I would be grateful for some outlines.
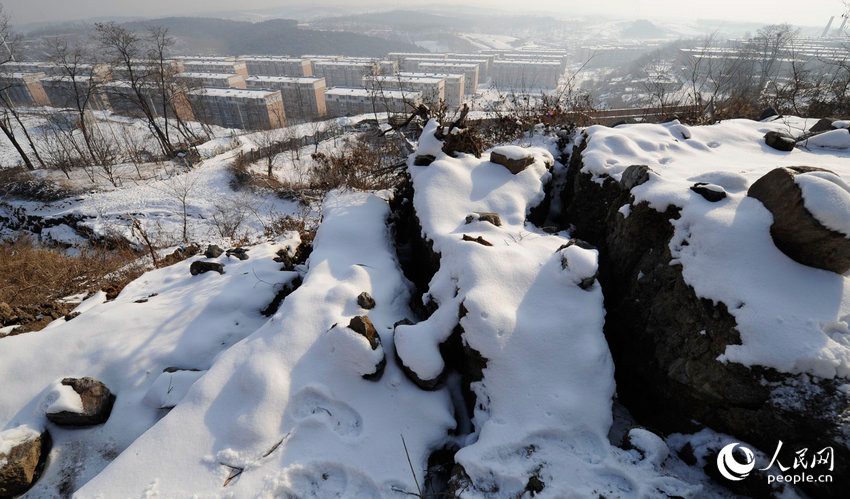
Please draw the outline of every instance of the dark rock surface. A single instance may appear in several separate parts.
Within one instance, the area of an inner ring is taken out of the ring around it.
[[[583,144],[573,151],[566,191],[561,194],[566,204],[569,223],[575,226],[574,236],[592,243],[600,249],[600,281],[605,298],[606,318],[604,330],[614,360],[618,397],[640,424],[665,432],[691,432],[706,426],[754,445],[768,455],[772,455],[780,438],[791,452],[805,448],[818,450],[832,446],[835,450],[835,483],[822,490],[817,484],[804,486],[813,494],[850,487],[850,450],[845,442],[850,408],[838,388],[845,380],[822,380],[716,360],[730,344],[741,344],[736,322],[725,304],[699,298],[683,278],[681,265],[672,265],[669,245],[674,230],[669,220],[679,218],[678,208],[670,207],[662,214],[645,203],[637,203],[622,183],[607,178],[601,185],[589,175],[580,173]],[[634,205],[627,219],[619,215],[617,208],[628,203]],[[784,456],[791,463],[794,457]]]
[[[200,261],[196,261],[191,264],[190,269],[190,274],[195,275],[201,274],[212,271],[218,272],[220,274],[224,274],[224,265],[220,263],[212,262]]]
[[[369,293],[364,291],[357,297],[357,302],[360,307],[368,310],[374,308],[376,304],[375,300],[372,297]]]
[[[207,258],[217,258],[224,253],[223,249],[216,245],[208,245],[203,255]]]
[[[785,152],[789,152],[794,150],[796,143],[796,139],[789,135],[773,131],[770,131],[764,136],[765,144],[777,150]]]
[[[502,165],[514,174],[518,174],[534,162],[534,157],[530,152],[523,157],[517,158],[513,158],[499,151],[498,147],[490,153],[490,161],[496,164]]]
[[[850,240],[845,235],[825,227],[806,209],[801,192],[793,177],[802,173],[817,171],[830,172],[819,168],[799,166],[774,169],[753,184],[748,191],[748,196],[758,199],[774,216],[770,231],[774,243],[785,255],[802,264],[842,274],[850,270]]]
[[[36,437],[28,439],[14,446],[5,454],[0,454],[0,477],[0,498],[15,497],[27,491],[38,479],[46,463],[52,442],[49,432],[45,431]]]
[[[82,401],[83,411],[79,413],[66,411],[55,413],[47,413],[48,420],[60,426],[87,426],[105,423],[110,416],[115,397],[103,383],[92,378],[86,377],[84,378],[66,378],[62,380],[62,384],[73,388]]]

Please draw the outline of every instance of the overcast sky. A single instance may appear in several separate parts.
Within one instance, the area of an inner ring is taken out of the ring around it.
[[[596,0],[591,2],[570,0],[538,0],[534,2],[518,2],[514,0],[455,0],[454,5],[485,6],[490,10],[495,7],[515,11],[520,3],[524,9],[533,9],[535,13],[548,12],[562,16],[571,12],[579,14],[606,14],[622,18],[675,19],[694,20],[698,18],[763,23],[787,22],[800,25],[824,26],[831,15],[840,15],[843,9],[842,0],[713,0],[701,1],[679,0]],[[328,3],[328,16],[337,14],[332,4],[349,6],[365,3],[372,10],[409,8],[418,4],[437,3],[449,3],[450,0],[427,2],[420,0],[394,1],[372,0],[357,3],[337,1],[245,0],[117,0],[0,0],[15,23],[50,22],[104,16],[133,16],[156,17],[175,15],[211,15],[216,11],[240,9],[244,10],[280,7],[296,4],[317,6]]]

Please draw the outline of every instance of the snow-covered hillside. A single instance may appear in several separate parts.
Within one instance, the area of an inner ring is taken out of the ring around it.
[[[0,471],[12,449],[48,431],[53,441],[43,472],[26,497],[395,497],[445,494],[466,497],[703,497],[819,494],[841,489],[801,489],[765,480],[779,471],[754,471],[741,488],[717,475],[717,451],[734,441],[750,446],[759,468],[767,466],[778,439],[788,443],[782,462],[805,442],[814,450],[834,446],[836,488],[848,464],[847,390],[850,373],[850,275],[805,265],[788,255],[771,226],[782,222],[752,188],[776,168],[810,166],[832,171],[793,170],[805,211],[826,231],[850,238],[850,155],[842,136],[805,135],[815,121],[788,117],[769,121],[732,120],[701,128],[672,123],[586,128],[567,138],[537,135],[475,155],[446,153],[439,123],[429,121],[406,165],[407,180],[400,189],[374,192],[334,189],[316,209],[322,218],[307,262],[281,270],[280,254],[294,255],[300,237],[293,231],[247,247],[248,258],[199,256],[140,276],[110,302],[102,292],[79,304],[77,318],[56,320],[42,331],[0,338]],[[196,234],[213,232],[205,220],[230,197],[227,167],[237,150],[216,155],[188,173],[26,209],[52,218],[78,212],[95,231],[128,209],[180,231],[171,184],[192,185]],[[116,398],[106,423],[78,429],[57,425],[47,413],[82,411],[84,403],[62,379],[86,377],[102,381]],[[249,192],[245,201],[259,212],[294,213],[295,204]],[[772,131],[803,138],[791,152],[768,147],[764,135]],[[223,272],[197,273],[199,262],[224,264]],[[286,294],[270,318],[260,312]],[[262,220],[250,230],[261,241]],[[836,256],[849,244],[837,238]]]

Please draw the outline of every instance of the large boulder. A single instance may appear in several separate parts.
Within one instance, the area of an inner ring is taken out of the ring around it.
[[[811,172],[824,172],[833,174],[827,170],[812,167],[798,166],[774,169],[755,182],[748,191],[748,196],[758,199],[773,215],[774,220],[770,230],[774,243],[781,251],[794,260],[805,265],[832,271],[841,274],[850,270],[850,240],[846,235],[826,227],[807,208],[800,188],[794,178],[798,175]],[[836,206],[835,210],[840,210],[841,206]]]
[[[47,431],[40,433],[26,426],[21,426],[0,433],[0,498],[14,497],[24,493],[33,485],[38,478],[44,466],[51,444],[51,438]]]
[[[573,235],[599,248],[599,281],[605,297],[606,313],[604,331],[614,360],[618,399],[642,425],[668,433],[691,433],[707,427],[748,443],[772,457],[780,438],[784,443],[783,449],[821,449],[833,446],[835,453],[834,483],[823,489],[817,484],[803,485],[813,497],[850,486],[850,447],[845,443],[850,410],[842,386],[847,380],[817,379],[804,374],[789,374],[766,368],[718,361],[728,345],[742,344],[736,320],[724,303],[700,298],[685,280],[682,265],[674,263],[670,243],[675,230],[671,221],[680,218],[679,208],[671,206],[661,213],[645,202],[637,202],[627,187],[609,177],[596,178],[583,172],[582,154],[585,142],[574,149],[563,194],[568,224],[574,225]],[[625,205],[632,206],[626,218],[618,211]]]
[[[56,412],[48,412],[46,415],[49,421],[61,426],[90,426],[106,422],[110,415],[115,397],[103,383],[93,378],[86,377],[82,378],[66,378],[61,381],[62,385],[69,386],[78,394],[82,404],[82,411],[63,410]]]

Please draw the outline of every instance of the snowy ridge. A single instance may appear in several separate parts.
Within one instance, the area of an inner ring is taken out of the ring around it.
[[[385,352],[392,352],[391,324],[408,316],[408,289],[390,247],[386,225],[387,201],[369,193],[332,194],[324,205],[324,220],[317,234],[304,283],[286,299],[277,314],[250,337],[225,352],[194,386],[180,404],[80,491],[78,497],[114,497],[161,491],[165,495],[237,496],[358,497],[389,496],[416,490],[399,435],[404,435],[415,468],[423,470],[428,453],[455,423],[446,390],[424,393],[407,380],[391,360],[378,382],[361,379],[359,358],[370,348],[364,338],[358,346],[338,330],[352,317],[366,313],[356,303],[357,294],[367,290],[378,303],[368,314],[381,336]]]
[[[454,459],[463,467],[471,482],[462,491],[463,497],[520,496],[533,477],[545,484],[542,495],[550,498],[570,490],[576,497],[601,495],[646,496],[662,493],[690,497],[701,489],[662,473],[659,467],[666,455],[666,445],[654,436],[665,450],[659,461],[642,460],[637,452],[625,452],[608,444],[607,435],[612,421],[613,365],[602,330],[604,315],[602,292],[598,283],[586,290],[580,288],[573,276],[595,272],[595,258],[578,251],[576,268],[564,268],[561,247],[569,241],[568,233],[546,234],[524,221],[529,210],[544,198],[543,184],[550,178],[545,163],[552,155],[544,149],[531,149],[536,162],[515,176],[501,166],[466,154],[454,159],[444,154],[432,136],[437,126],[432,120],[425,129],[417,155],[432,154],[438,159],[426,167],[409,166],[415,189],[414,204],[424,233],[441,256],[440,269],[430,283],[429,295],[441,306],[431,318],[414,326],[398,326],[396,339],[402,360],[424,379],[442,365],[437,347],[459,318],[465,344],[487,359],[482,381],[471,384],[477,400],[472,420],[476,432],[466,437]],[[468,213],[492,211],[500,214],[502,227],[481,221],[463,224]],[[482,238],[493,246],[462,240],[464,234]]]
[[[796,263],[777,249],[770,237],[771,214],[760,202],[746,195],[748,186],[776,167],[810,165],[834,171],[845,185],[850,177],[850,154],[846,150],[825,148],[797,149],[787,154],[765,146],[763,135],[769,131],[803,133],[811,123],[801,119],[789,117],[768,123],[732,119],[712,126],[689,127],[690,139],[683,138],[680,123],[607,127],[595,126],[587,129],[589,144],[583,155],[584,171],[601,180],[604,175],[619,180],[627,165],[646,164],[652,169],[649,181],[632,189],[636,203],[645,202],[660,212],[671,206],[681,207],[681,217],[672,222],[676,230],[670,243],[674,259],[670,264],[682,264],[685,281],[694,288],[698,296],[724,303],[736,320],[743,345],[728,345],[721,359],[750,366],[760,365],[791,373],[808,373],[827,378],[850,375],[850,278]],[[696,182],[707,182],[724,189],[729,196],[717,203],[708,202],[689,188]]]
[[[54,385],[64,378],[89,376],[99,379],[117,396],[110,418],[105,424],[82,430],[50,427],[54,443],[50,466],[29,494],[33,497],[51,497],[63,481],[74,490],[98,473],[119,453],[153,425],[162,415],[158,405],[146,402],[149,390],[156,389],[156,381],[167,367],[208,369],[220,352],[256,330],[266,320],[258,313],[273,297],[276,291],[271,283],[291,279],[295,273],[280,273],[278,264],[272,260],[279,245],[268,243],[251,248],[247,261],[224,257],[225,274],[189,275],[190,260],[147,273],[127,286],[114,301],[103,303],[102,296],[96,295],[77,309],[85,312],[71,321],[59,319],[40,332],[3,338],[0,350],[0,379],[11,380],[0,398],[0,428],[12,428],[22,424],[40,430],[46,426],[45,414],[49,406],[58,402]]]

